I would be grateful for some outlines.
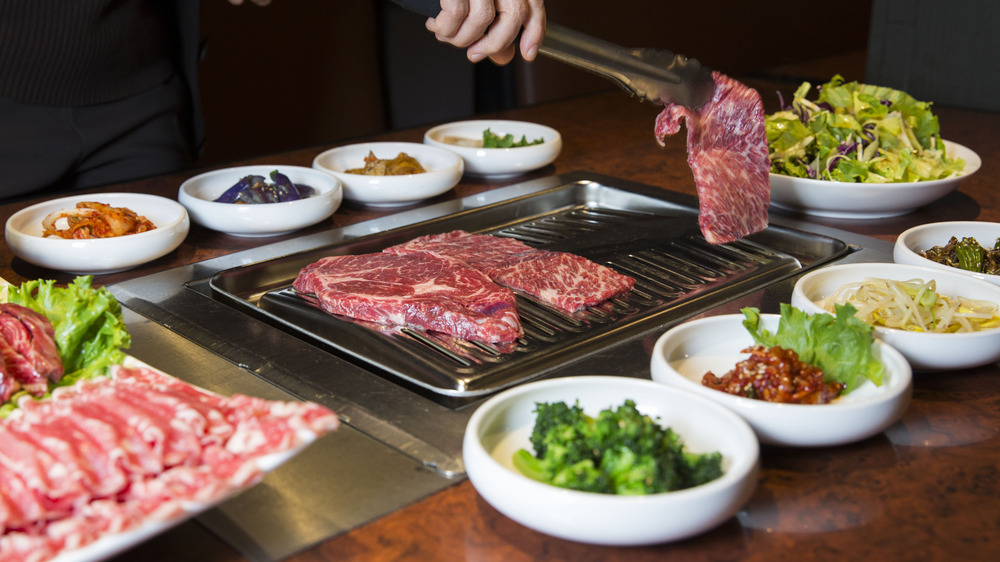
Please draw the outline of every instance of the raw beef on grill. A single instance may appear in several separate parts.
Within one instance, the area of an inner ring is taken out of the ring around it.
[[[655,131],[657,141],[663,146],[665,136],[678,133],[682,119],[686,119],[688,162],[694,176],[699,200],[699,225],[707,241],[714,244],[730,242],[767,228],[770,195],[768,150],[765,127],[765,114],[759,94],[754,90],[716,71],[713,75],[716,87],[713,99],[697,110],[669,103],[657,117]]]
[[[146,367],[113,367],[112,377],[81,381],[74,385],[56,388],[48,400],[21,399],[17,410],[0,422],[0,560],[48,560],[68,550],[81,548],[107,535],[136,529],[146,522],[157,523],[188,514],[192,505],[208,506],[260,480],[281,454],[288,454],[340,425],[335,413],[316,403],[271,401],[243,395],[225,397],[207,392]]]
[[[454,261],[424,253],[405,255],[379,253],[326,257],[302,269],[293,284],[295,290],[306,295],[313,295],[316,303],[327,312],[385,325],[405,326],[441,332],[463,339],[491,343],[512,342],[523,335],[514,295],[511,291],[495,284],[484,274]]]
[[[570,253],[540,250],[510,238],[468,233],[464,231],[455,231],[447,233],[420,237],[403,244],[387,248],[385,252],[401,254],[414,253],[429,253],[459,261],[488,275],[494,282],[526,293],[566,311],[574,311],[594,305],[631,290],[634,284],[634,279],[582,257]]]

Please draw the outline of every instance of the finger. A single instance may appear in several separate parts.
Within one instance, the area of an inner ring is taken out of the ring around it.
[[[516,52],[515,46],[512,44],[506,48],[499,52],[494,54],[489,57],[495,64],[502,66],[512,62]]]
[[[467,3],[468,9],[466,17],[460,21],[457,29],[450,32],[444,27],[439,31],[435,31],[436,38],[440,41],[446,42],[459,47],[467,47],[479,39],[486,31],[493,21],[496,14],[492,0],[471,0]]]
[[[428,19],[425,25],[427,29],[439,37],[452,37],[457,33],[468,16],[470,12],[470,5],[468,1],[462,0],[440,0],[441,10],[437,16]]]
[[[523,21],[522,14],[514,12],[500,12],[486,34],[468,48],[468,59],[475,62],[488,56],[495,61],[494,56],[503,56],[510,46],[512,48]]]
[[[546,18],[544,8],[533,6],[531,15],[525,23],[521,32],[520,49],[523,58],[527,61],[533,61],[536,57],[539,48],[544,38],[546,22]]]
[[[460,47],[467,47],[480,40],[491,26],[497,14],[491,0],[471,0],[470,5],[470,12],[460,28],[452,37],[445,38],[450,44]]]

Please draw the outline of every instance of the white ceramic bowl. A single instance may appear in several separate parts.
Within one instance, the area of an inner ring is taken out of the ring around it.
[[[539,381],[514,387],[487,400],[471,417],[464,436],[463,456],[467,474],[480,495],[501,513],[528,527],[553,536],[586,543],[610,545],[644,545],[678,540],[709,530],[733,516],[748,501],[757,483],[759,446],[752,430],[742,419],[717,404],[696,395],[642,379],[602,376],[580,376]],[[702,453],[718,451],[723,455],[724,475],[714,481],[686,490],[642,496],[622,496],[569,490],[529,479],[512,466],[512,455],[521,448],[531,449],[529,438],[534,424],[536,402],[578,402],[587,414],[596,415],[600,410],[619,406],[628,398],[635,400],[639,410],[658,419],[660,424],[671,428],[683,439],[689,451]]]
[[[330,217],[340,205],[343,195],[340,183],[331,176],[306,167],[285,165],[252,165],[221,169],[200,174],[183,182],[179,190],[178,199],[187,209],[196,223],[213,230],[236,236],[249,237],[275,236],[295,231],[317,223]],[[215,202],[217,198],[247,175],[262,175],[270,182],[270,173],[275,170],[285,174],[293,183],[309,185],[317,191],[315,195],[295,201],[255,204],[239,204]]]
[[[965,162],[964,172],[960,175],[939,180],[901,183],[859,183],[837,182],[770,174],[771,204],[777,207],[823,217],[854,219],[870,219],[902,215],[943,197],[955,189],[963,179],[975,173],[981,167],[981,160],[975,152],[963,146],[944,140],[949,156],[962,158]]]
[[[17,212],[8,219],[5,229],[5,235],[8,246],[15,255],[34,265],[80,275],[94,275],[111,273],[130,269],[168,254],[180,245],[189,231],[190,221],[185,208],[174,201],[162,197],[137,193],[96,193],[70,196],[39,203]],[[77,203],[89,201],[102,203],[117,207],[127,208],[147,218],[156,226],[155,230],[111,238],[76,240],[43,237],[42,220],[52,212],[74,209]]]
[[[911,228],[905,231],[898,237],[894,247],[893,258],[896,263],[915,265],[962,273],[1000,285],[1000,275],[978,273],[964,270],[935,262],[920,256],[919,252],[946,245],[952,236],[962,239],[968,237],[975,238],[984,248],[992,249],[1000,237],[1000,223],[972,221],[952,221],[926,224]]]
[[[452,152],[439,148],[416,143],[398,142],[374,142],[343,146],[327,150],[314,158],[313,167],[337,178],[344,186],[344,196],[347,200],[367,205],[385,207],[407,205],[442,194],[452,189],[461,179],[464,168],[463,160]],[[393,159],[403,152],[417,160],[426,169],[425,173],[389,176],[380,176],[345,173],[349,169],[362,168],[370,151],[379,159]]]
[[[869,277],[901,281],[910,279],[935,280],[938,294],[954,297],[960,296],[1000,303],[1000,287],[959,272],[893,263],[835,264],[803,275],[795,284],[791,300],[793,306],[809,313],[824,311],[818,303],[845,284],[859,282]],[[914,369],[935,371],[964,369],[1000,361],[1000,328],[964,333],[922,333],[875,326],[875,336],[901,352]]]
[[[828,404],[816,405],[774,403],[730,394],[701,385],[702,376],[710,371],[721,377],[747,356],[742,350],[753,344],[753,338],[742,324],[744,317],[741,313],[694,319],[666,331],[655,343],[651,359],[651,375],[654,381],[695,393],[724,406],[740,415],[753,427],[762,443],[773,445],[809,447],[838,445],[862,440],[882,432],[902,416],[909,404],[912,390],[912,374],[910,366],[898,351],[880,342],[875,342],[874,352],[885,368],[885,380],[881,386],[868,382]],[[773,332],[777,327],[780,316],[775,314],[762,314],[763,326]]]
[[[424,143],[452,151],[460,155],[465,163],[465,173],[476,176],[501,177],[511,177],[532,171],[547,165],[554,161],[561,151],[562,141],[560,133],[554,129],[541,125],[527,122],[503,120],[469,120],[439,125],[427,131],[424,136]],[[482,148],[483,133],[487,129],[501,137],[511,133],[518,141],[524,136],[530,141],[544,139],[543,143],[521,147],[503,148]]]

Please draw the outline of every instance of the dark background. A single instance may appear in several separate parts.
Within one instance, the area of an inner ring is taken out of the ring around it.
[[[299,148],[349,142],[350,139],[398,128],[418,127],[520,105],[531,105],[618,87],[610,82],[540,56],[533,64],[518,60],[503,68],[488,62],[469,64],[463,50],[436,41],[424,28],[424,18],[400,9],[385,0],[276,0],[263,9],[248,2],[236,7],[222,0],[203,0],[202,33],[207,47],[199,74],[208,134],[205,151],[197,165],[208,166]],[[996,29],[990,29],[1000,20],[1000,4],[988,0],[957,0],[941,5],[928,0],[842,0],[834,4],[772,0],[768,2],[629,0],[547,0],[547,19],[627,47],[661,47],[700,60],[704,65],[737,78],[768,77],[788,81],[792,90],[803,79],[825,82],[833,74],[908,90],[920,99],[995,110],[998,71],[991,78],[977,78],[974,89],[933,89],[946,75],[950,84],[958,77],[988,77],[996,66]],[[959,99],[944,99],[960,91]]]

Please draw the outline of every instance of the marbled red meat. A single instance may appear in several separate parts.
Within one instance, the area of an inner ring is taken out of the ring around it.
[[[221,397],[150,369],[115,367],[110,378],[94,379],[53,390],[51,398],[38,401],[22,397],[18,408],[0,423],[0,560],[47,560],[66,550],[89,544],[106,534],[127,531],[147,522],[161,521],[184,513],[190,503],[213,503],[262,478],[264,470],[259,461],[272,454],[285,452],[337,427],[340,421],[332,411],[314,403],[270,401],[241,395]]]
[[[768,150],[765,127],[765,112],[758,92],[716,71],[713,76],[717,88],[711,101],[696,110],[669,103],[657,117],[655,131],[657,141],[663,146],[665,137],[679,132],[681,121],[686,119],[688,162],[694,176],[699,200],[699,226],[707,241],[714,244],[731,242],[767,228],[770,195]]]
[[[424,236],[399,245],[387,248],[385,252],[402,254],[425,253],[456,260],[486,274],[496,283],[526,293],[566,311],[574,311],[594,305],[631,290],[635,279],[618,273],[612,269],[574,254],[536,249],[512,238],[468,233],[464,231],[453,231],[448,233]]]
[[[293,284],[295,290],[312,298],[317,305],[330,313],[385,325],[404,326],[441,332],[463,339],[493,343],[512,342],[523,335],[516,307],[516,299],[511,291],[495,284],[484,274],[454,261],[424,253],[402,255],[380,253],[326,257],[302,269]]]
[[[63,367],[55,341],[54,329],[48,318],[26,307],[10,303],[2,303],[0,307],[0,403],[8,401],[13,393],[22,389],[36,396],[40,396],[48,392],[48,382],[58,382],[64,373]]]

